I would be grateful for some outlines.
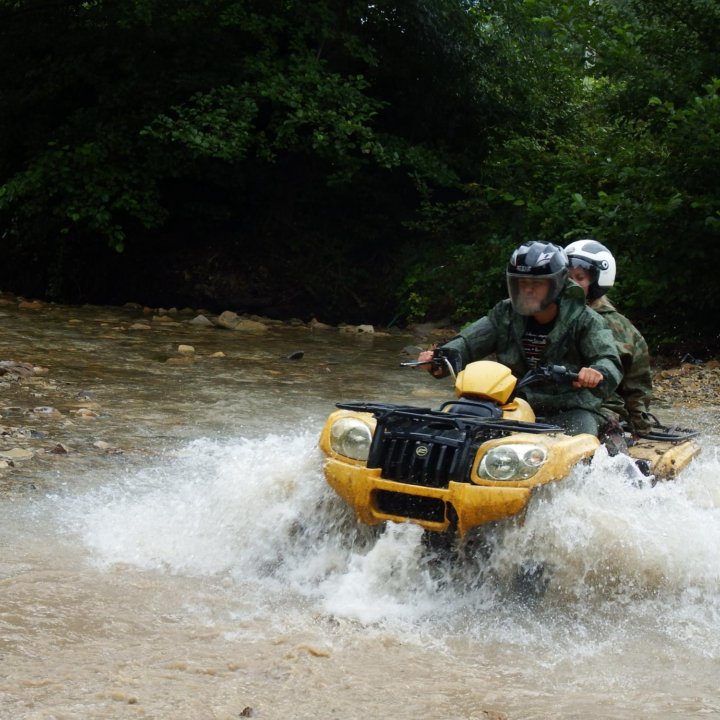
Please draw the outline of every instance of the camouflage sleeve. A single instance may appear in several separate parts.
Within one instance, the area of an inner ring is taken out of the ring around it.
[[[484,358],[494,352],[497,342],[497,330],[495,319],[496,307],[486,316],[474,322],[461,330],[460,333],[441,346],[453,350],[459,355],[461,369],[469,363]]]
[[[619,313],[614,312],[603,315],[614,337],[622,363],[624,378],[617,391],[622,398],[631,426],[637,430],[645,429],[653,422],[648,415],[652,396],[652,379],[648,346],[642,335],[628,319]]]
[[[602,317],[588,307],[583,317],[583,324],[580,339],[580,348],[587,366],[591,367],[602,373],[604,380],[596,389],[597,394],[604,398],[608,397],[616,390],[623,378],[622,367],[620,359],[613,336]]]

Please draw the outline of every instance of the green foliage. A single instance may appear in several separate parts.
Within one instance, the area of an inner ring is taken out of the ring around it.
[[[711,275],[703,270],[720,262],[720,245],[717,241],[720,189],[714,168],[718,154],[718,80],[711,75],[717,67],[718,6],[702,2],[524,3],[525,23],[519,26],[517,53],[526,52],[537,63],[545,43],[542,70],[554,78],[539,85],[551,89],[552,106],[527,91],[528,103],[545,117],[496,129],[490,151],[475,182],[466,185],[464,199],[441,203],[444,215],[440,222],[420,225],[439,242],[461,246],[471,240],[482,247],[499,240],[507,250],[522,241],[536,237],[563,244],[579,237],[595,237],[609,246],[616,255],[621,273],[612,296],[657,346],[660,342],[695,335],[717,345],[717,318],[720,305]],[[411,273],[412,306],[441,316],[447,312],[444,301],[429,302],[433,281]],[[473,293],[465,287],[465,275],[458,270],[452,291],[460,308]],[[480,258],[480,265],[468,265],[467,272],[501,265],[490,258]],[[527,81],[537,87],[536,68],[530,64]],[[460,224],[466,229],[452,239],[451,228]],[[519,77],[519,69],[510,68],[509,75]],[[418,286],[429,288],[423,295]]]
[[[52,255],[52,237],[65,236],[64,246],[79,250],[99,240],[120,251],[154,231],[165,232],[184,225],[184,208],[202,209],[197,197],[213,196],[214,210],[204,203],[208,223],[237,218],[235,225],[255,224],[254,242],[264,243],[267,226],[274,216],[287,220],[335,184],[348,184],[360,173],[372,174],[381,187],[383,172],[402,170],[407,180],[403,192],[424,192],[426,185],[448,183],[456,178],[443,153],[387,129],[379,119],[389,101],[374,95],[367,76],[378,63],[377,53],[362,37],[370,24],[365,3],[324,0],[270,4],[254,0],[147,0],[143,2],[42,4],[29,0],[4,7],[0,37],[0,86],[9,112],[0,122],[0,216],[7,228],[6,238],[14,248],[47,247]],[[291,207],[276,208],[279,185]],[[199,229],[202,219],[196,215],[190,225]],[[268,185],[255,184],[263,176]]]
[[[20,227],[26,228],[40,217],[45,226],[66,235],[72,226],[83,226],[89,232],[104,237],[115,250],[123,252],[127,232],[119,220],[123,217],[135,217],[147,228],[158,227],[164,217],[155,194],[149,190],[143,167],[133,163],[130,154],[123,160],[120,143],[111,146],[106,137],[74,146],[68,145],[59,146],[54,142],[48,143],[48,147],[24,172],[18,173],[0,187],[0,211],[21,207],[23,212],[14,219]],[[110,153],[116,155],[110,163]],[[19,224],[26,219],[28,224]]]
[[[505,270],[508,254],[506,245],[498,238],[488,238],[485,243],[473,245],[454,245],[441,253],[436,245],[412,250],[413,262],[408,261],[404,282],[399,287],[401,313],[409,321],[413,322],[425,319],[429,316],[448,319],[454,323],[463,324],[485,314],[505,293]]]
[[[532,237],[564,243],[581,236],[595,236],[614,250],[620,271],[613,297],[653,341],[696,334],[716,341],[720,303],[709,268],[719,264],[720,192],[716,163],[719,131],[720,8],[709,0],[422,0],[363,2],[359,0],[119,0],[115,2],[0,0],[0,219],[4,256],[0,283],[66,299],[105,299],[107,280],[125,271],[120,287],[150,263],[161,278],[165,261],[194,263],[211,252],[257,280],[253,292],[283,301],[271,307],[287,314],[322,314],[328,320],[449,317],[459,323],[482,314],[506,293],[502,273],[511,248]]]

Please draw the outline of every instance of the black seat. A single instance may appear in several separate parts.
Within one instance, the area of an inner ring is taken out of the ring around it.
[[[491,419],[498,419],[502,417],[502,411],[500,407],[492,401],[486,400],[476,400],[460,399],[443,403],[441,410],[454,414],[466,415]]]

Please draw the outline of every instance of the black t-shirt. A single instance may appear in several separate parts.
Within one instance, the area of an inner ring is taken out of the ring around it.
[[[522,344],[523,350],[530,368],[537,367],[547,342],[547,336],[552,329],[555,323],[554,319],[550,322],[546,324],[539,324],[532,315],[528,319],[522,339]]]

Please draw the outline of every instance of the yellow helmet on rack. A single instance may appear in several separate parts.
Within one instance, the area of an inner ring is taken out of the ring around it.
[[[455,392],[458,397],[470,397],[491,399],[502,405],[508,402],[517,383],[517,379],[507,367],[494,361],[477,361],[468,364],[457,376],[455,384]]]

